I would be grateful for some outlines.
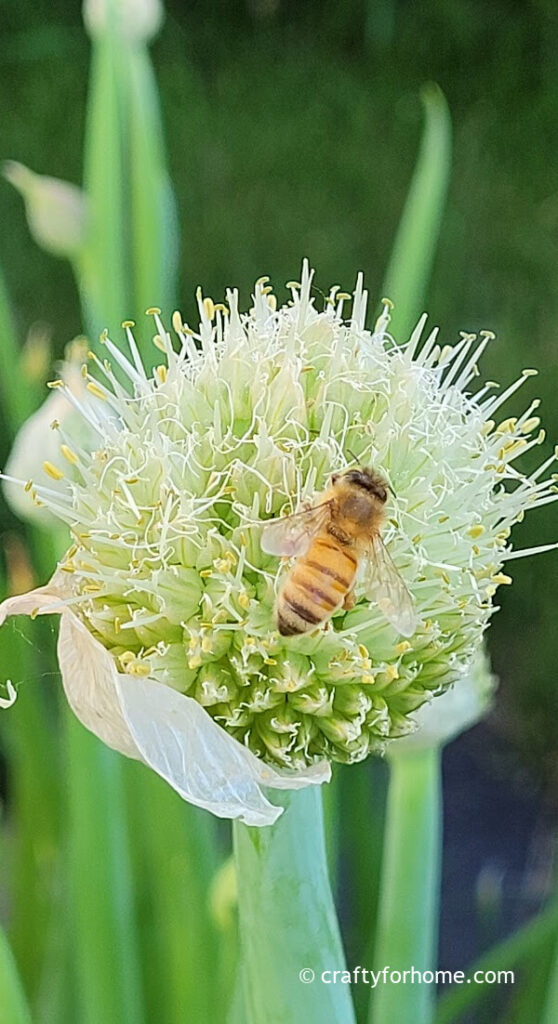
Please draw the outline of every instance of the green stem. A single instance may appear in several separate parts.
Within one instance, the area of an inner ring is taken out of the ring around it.
[[[390,328],[396,337],[403,339],[410,334],[421,312],[432,269],[450,177],[451,163],[451,120],[445,97],[438,86],[434,82],[423,89],[422,94],[425,116],[424,130],[417,162],[397,232],[383,286],[383,293],[395,303]]]
[[[541,1024],[554,1024],[558,1019],[558,941],[555,939],[551,966],[548,981],[547,993],[541,1018]]]
[[[78,989],[79,1019],[84,1024],[142,1024],[143,1016],[134,928],[131,877],[120,757],[85,730],[68,709],[67,716],[69,797],[70,801],[70,863],[72,906],[74,914],[75,960]]]
[[[37,403],[36,390],[27,379],[22,387],[17,378],[21,352],[16,339],[15,324],[3,276],[0,273],[0,398],[7,426],[13,438],[20,424],[35,410]]]
[[[6,938],[2,929],[0,929],[0,1024],[31,1024],[31,1018],[17,970],[14,958]]]
[[[440,751],[436,748],[428,748],[391,756],[379,915],[374,962],[374,971],[381,971],[387,967],[392,971],[428,971],[436,968],[441,834]],[[395,1021],[411,1021],[415,1024],[429,1024],[433,1018],[435,986],[430,984],[389,982],[389,973],[387,982],[380,982],[373,992],[370,1019],[371,1024],[391,1024]]]
[[[139,936],[142,945],[146,996],[146,1017],[174,1024],[183,1024],[187,1007],[192,1022],[216,1019],[218,990],[216,979],[218,937],[207,912],[209,886],[217,864],[215,833],[216,820],[206,812],[188,805],[160,778],[140,764],[125,762],[123,766],[128,799],[135,879],[138,892],[149,893],[151,908],[149,929],[141,922]]]
[[[246,1024],[344,1024],[353,1024],[355,1018],[348,984],[329,984],[321,980],[322,971],[344,970],[344,955],[327,870],[320,791],[312,786],[299,791],[274,795],[274,802],[283,804],[285,811],[274,826],[260,828],[249,827],[235,822],[233,829],[238,888],[241,959],[246,1005]],[[299,979],[303,968],[315,972],[315,980],[306,984]]]

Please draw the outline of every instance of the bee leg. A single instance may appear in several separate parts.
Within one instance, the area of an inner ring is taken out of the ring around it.
[[[354,594],[354,589],[352,589],[346,593],[343,604],[343,608],[346,610],[350,610],[356,605],[356,600]]]

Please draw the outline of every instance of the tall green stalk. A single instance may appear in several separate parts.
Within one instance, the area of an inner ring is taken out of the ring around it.
[[[31,1024],[31,1018],[17,971],[16,965],[9,945],[2,929],[0,929],[0,1024]]]
[[[441,797],[440,750],[434,746],[391,755],[378,927],[373,970],[380,971],[387,967],[392,971],[416,970],[422,972],[436,969],[438,915],[441,851]],[[380,982],[373,991],[369,1024],[393,1024],[398,1021],[428,1024],[433,1020],[435,985],[409,979],[405,982]]]
[[[451,120],[445,97],[437,85],[429,84],[422,91],[425,121],[419,154],[394,243],[382,290],[395,304],[391,320],[391,329],[396,337],[402,338],[409,335],[422,311],[437,245],[449,182],[451,166]]]
[[[74,953],[81,1024],[141,1024],[143,1016],[139,979],[125,807],[122,782],[122,762],[120,757],[85,730],[68,709],[66,713],[67,742],[69,759],[70,878],[74,932]]]
[[[238,891],[241,961],[247,1024],[353,1024],[355,1018],[348,985],[321,980],[323,971],[344,970],[344,957],[327,869],[320,790],[311,787],[291,793],[274,794],[274,802],[283,804],[284,813],[274,825],[266,828],[252,828],[235,822],[233,832]]]

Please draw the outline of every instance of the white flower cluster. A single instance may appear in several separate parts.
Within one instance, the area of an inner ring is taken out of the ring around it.
[[[354,762],[414,729],[413,713],[468,669],[493,610],[497,586],[511,582],[502,567],[514,554],[509,545],[510,528],[529,508],[556,498],[554,478],[545,475],[554,456],[528,477],[515,468],[515,459],[542,440],[534,400],[520,417],[500,420],[499,409],[533,372],[528,370],[501,394],[489,383],[470,393],[479,358],[492,335],[463,335],[456,345],[439,347],[436,329],[424,338],[425,316],[404,345],[390,337],[388,303],[372,332],[365,327],[366,297],[360,276],[353,297],[332,289],[322,312],[315,309],[311,273],[305,263],[301,284],[291,283],[291,300],[279,308],[266,278],[257,282],[250,313],[239,314],[237,292],[229,291],[224,305],[198,295],[200,325],[194,332],[173,315],[174,338],[154,309],[155,337],[163,359],[151,377],[145,370],[129,323],[125,324],[128,354],[104,335],[105,361],[91,354],[82,374],[90,403],[76,397],[62,381],[54,381],[97,436],[93,452],[77,445],[58,422],[60,457],[45,464],[50,486],[26,484],[29,494],[69,525],[74,541],[48,587],[3,611],[63,611],[60,659],[70,702],[84,722],[115,748],[147,761],[189,799],[226,814],[264,823],[275,813],[257,787],[322,780],[329,760]],[[261,522],[315,502],[332,474],[357,460],[378,470],[390,484],[384,541],[415,602],[419,624],[413,637],[403,639],[357,583],[355,608],[339,612],[310,635],[279,637],[272,608],[284,566],[261,550]],[[226,749],[238,768],[217,784],[211,769]],[[184,778],[203,776],[199,794]],[[78,642],[87,666],[69,649]],[[353,300],[348,319],[343,306]]]

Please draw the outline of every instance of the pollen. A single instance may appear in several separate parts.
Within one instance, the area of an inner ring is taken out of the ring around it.
[[[106,394],[98,384],[95,381],[89,380],[86,386],[88,391],[92,394],[97,398],[101,400],[106,401]]]
[[[46,474],[54,480],[58,481],[64,479],[64,473],[59,469],[55,465],[49,461],[45,461],[43,464],[43,468]]]
[[[481,524],[475,524],[467,530],[467,533],[471,538],[476,539],[481,536],[485,531],[485,527]]]
[[[65,444],[60,445],[60,450],[65,459],[71,464],[76,465],[79,460],[77,455],[70,447]]]

